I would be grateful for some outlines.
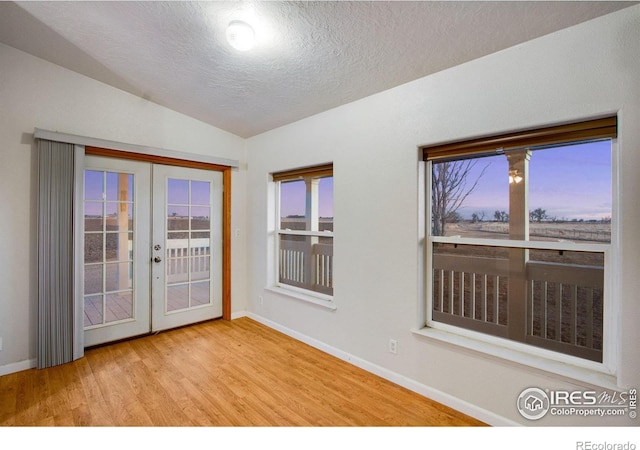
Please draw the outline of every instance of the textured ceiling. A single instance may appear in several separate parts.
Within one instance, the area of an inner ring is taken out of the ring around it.
[[[4,2],[0,3],[0,41],[21,50],[188,115],[243,137],[248,137],[514,45],[632,5],[637,2],[589,1],[548,2],[422,1],[403,2],[361,1],[280,2],[276,1],[240,2],[130,2]],[[238,53],[227,44],[224,37],[226,24],[239,17],[254,25],[259,42],[253,50]]]

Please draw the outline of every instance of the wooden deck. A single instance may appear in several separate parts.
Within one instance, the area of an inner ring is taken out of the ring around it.
[[[0,426],[189,426],[194,427],[227,426],[361,427],[368,426],[481,426],[481,422],[403,388],[262,325],[247,317],[231,321],[212,321],[90,350],[80,360],[60,366],[42,370],[33,369],[0,377]]]
[[[203,282],[191,282],[191,302],[189,298],[188,284],[170,285],[167,290],[167,311],[175,311],[208,304],[211,302],[210,285],[208,281]],[[129,319],[133,317],[133,312],[132,291],[124,291],[126,292],[107,293],[105,307],[106,319],[103,323],[109,323]],[[85,327],[103,324],[102,294],[85,297],[84,310],[84,323]]]

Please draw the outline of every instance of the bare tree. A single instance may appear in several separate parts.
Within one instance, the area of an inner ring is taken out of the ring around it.
[[[508,222],[509,220],[509,215],[506,211],[502,210],[496,210],[494,213],[494,217],[495,221],[500,222]]]
[[[479,212],[474,212],[472,215],[471,219],[472,223],[483,222],[485,216],[485,212],[483,211]]]
[[[549,218],[546,213],[546,211],[541,208],[537,208],[537,209],[530,211],[530,221],[534,221],[539,223]]]
[[[476,188],[480,179],[484,174],[488,166],[488,163],[473,180],[469,179],[478,160],[471,160],[453,161],[434,163],[432,173],[432,207],[433,235],[441,236],[445,234],[446,226],[452,217],[460,217],[457,211],[463,204],[466,199]]]

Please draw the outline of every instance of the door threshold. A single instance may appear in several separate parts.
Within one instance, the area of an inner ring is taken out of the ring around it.
[[[139,334],[132,336],[103,343],[85,347],[84,348],[85,351],[91,350],[112,345],[134,340],[146,337],[157,335],[161,333],[169,332],[175,330],[205,323],[210,322],[224,320],[221,316],[216,318],[208,319],[188,324],[166,329]]]

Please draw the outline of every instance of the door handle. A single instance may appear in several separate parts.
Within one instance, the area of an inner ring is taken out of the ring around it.
[[[157,256],[153,258],[153,261],[156,263],[160,263],[162,260],[160,256]]]

